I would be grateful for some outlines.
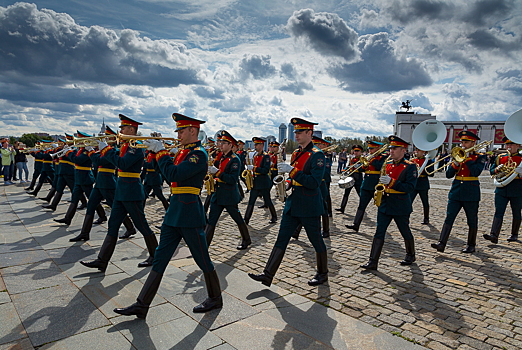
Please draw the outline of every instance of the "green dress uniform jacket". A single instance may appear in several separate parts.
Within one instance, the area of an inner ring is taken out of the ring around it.
[[[51,151],[49,150],[42,152],[42,158],[43,166],[42,171],[47,173],[48,174],[54,174],[54,169],[53,160],[50,154],[51,154]]]
[[[518,174],[507,186],[501,187],[496,187],[495,194],[497,194],[507,198],[518,197],[522,197],[522,180]],[[508,161],[508,153],[497,156],[493,164],[491,165],[490,172],[491,175],[496,175],[496,169],[499,165],[504,164]],[[517,163],[517,165],[521,163],[522,157],[518,155],[514,155],[511,159]]]
[[[328,187],[332,180],[331,175],[331,171],[332,161],[330,157],[325,157],[325,166],[324,181]]]
[[[119,152],[108,145],[101,152],[101,156],[107,159],[112,164],[119,169],[115,195],[115,201],[142,201],[145,199],[145,195],[142,183],[139,176],[141,171],[144,160],[144,150],[140,148],[135,148],[129,147],[129,143],[125,143],[121,148]]]
[[[102,156],[99,152],[92,151],[88,153],[88,154],[92,162],[93,166],[98,169],[96,180],[94,188],[101,189],[112,190],[116,190],[116,167],[109,160]]]
[[[462,201],[474,201],[479,202],[481,197],[480,190],[480,184],[478,178],[485,166],[486,156],[482,154],[473,153],[468,156],[468,158],[458,166],[453,163],[449,166],[446,172],[446,177],[449,178],[455,177],[452,183],[448,198],[449,200]]]
[[[36,171],[41,172],[43,168],[43,151],[38,151],[34,152],[34,151],[29,153],[35,158],[34,169],[36,173]]]
[[[168,151],[164,150],[160,151],[156,156],[157,166],[167,181],[171,183],[171,192],[170,205],[164,219],[164,224],[174,227],[194,228],[199,227],[203,228],[206,224],[205,213],[200,199],[199,194],[203,186],[204,179],[208,171],[208,156],[200,141],[195,142],[197,143],[188,144],[176,154],[173,161],[170,157]]]
[[[362,168],[365,173],[363,181],[361,188],[362,190],[375,191],[375,186],[379,183],[380,173],[381,169],[386,158],[382,154],[372,158],[367,168]]]
[[[143,171],[145,174],[143,184],[146,186],[154,187],[155,186],[160,186],[160,188],[162,184],[162,180],[159,172],[157,172],[154,166],[153,155],[154,154],[148,153],[143,166]],[[150,156],[148,155],[151,154]]]
[[[413,163],[403,158],[397,162],[390,160],[382,166],[386,166],[386,174],[390,176],[392,180],[387,186],[380,205],[378,211],[390,216],[401,215],[409,215],[412,211],[412,204],[410,194],[414,191],[418,176],[417,171],[417,166]]]
[[[75,174],[75,165],[71,157],[74,151],[72,150],[67,151],[61,158],[60,156],[60,175],[65,176],[74,176]]]
[[[324,153],[311,142],[303,149],[294,151],[291,164],[295,167],[289,174],[291,181],[292,192],[285,202],[283,213],[295,217],[316,217],[321,216],[324,212],[323,198],[320,191],[320,186],[322,182],[325,170],[325,158]]]
[[[271,162],[269,154],[264,151],[263,152],[254,156],[253,166],[254,164],[253,173],[253,189],[260,190],[267,189],[271,189],[271,180],[269,174],[270,172]]]
[[[92,173],[92,162],[85,148],[81,148],[76,152],[72,152],[70,157],[75,164],[75,185],[86,186],[94,184],[94,177]]]
[[[221,159],[219,170],[214,176],[217,185],[216,190],[212,195],[211,202],[222,206],[237,205],[240,201],[240,196],[238,188],[238,183],[241,167],[241,163],[239,157],[231,151],[228,155],[224,155]]]
[[[417,191],[426,191],[430,189],[430,186],[428,177],[433,177],[434,173],[430,175],[427,174],[426,168],[430,167],[434,162],[432,159],[429,159],[427,164],[425,168],[423,170],[422,174],[419,174],[417,181],[417,183],[415,189]],[[423,158],[416,158],[413,162],[418,166],[419,170],[422,166],[425,160],[424,156]],[[431,167],[429,171],[433,171],[433,167]]]

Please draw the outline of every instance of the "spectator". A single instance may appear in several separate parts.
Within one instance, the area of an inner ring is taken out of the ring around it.
[[[337,160],[336,155],[336,151],[333,151],[332,154],[332,162],[333,162]]]
[[[28,177],[29,173],[27,165],[27,157],[25,153],[21,153],[19,147],[19,143],[18,141],[14,143],[15,155],[15,161],[16,167],[18,170],[19,178],[21,183],[29,182],[28,181]],[[23,175],[22,171],[25,172],[25,182],[23,179]]]
[[[346,165],[348,159],[347,150],[345,147],[342,152],[339,153],[339,157],[337,173],[341,173]]]
[[[12,155],[14,152],[12,146],[9,146],[9,140],[5,139],[1,141],[1,147],[2,163],[4,179],[4,183],[5,185],[9,185],[14,184],[10,181],[11,179],[10,174],[10,170]]]

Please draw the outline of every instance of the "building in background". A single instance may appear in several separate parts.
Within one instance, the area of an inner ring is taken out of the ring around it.
[[[313,136],[315,136],[321,138],[322,138],[322,131],[320,130],[314,130],[313,132]]]
[[[295,141],[294,127],[293,124],[289,123],[288,126],[288,139],[294,141]]]
[[[285,138],[287,138],[287,127],[284,123],[281,123],[280,127],[279,125],[279,143],[282,143]]]

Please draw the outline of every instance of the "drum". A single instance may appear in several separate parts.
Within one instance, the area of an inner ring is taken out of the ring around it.
[[[347,177],[343,179],[340,179],[338,182],[339,187],[343,189],[347,189],[353,187],[355,184],[355,179],[352,177]]]

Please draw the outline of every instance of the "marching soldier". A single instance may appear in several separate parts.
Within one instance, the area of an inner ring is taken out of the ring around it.
[[[274,185],[273,180],[278,174],[277,167],[277,152],[278,154],[280,144],[276,141],[271,141],[268,146],[268,152],[270,159],[270,190],[272,189],[273,185]],[[262,203],[264,204],[258,207],[258,208],[262,209],[264,208],[268,208],[267,203]]]
[[[361,154],[363,150],[362,146],[358,145],[353,145],[352,148],[353,156],[350,160],[349,165],[347,168],[353,170],[358,169],[350,175],[354,178],[355,182],[354,186],[345,189],[340,208],[336,208],[337,211],[344,213],[349,197],[351,191],[354,187],[356,191],[360,198],[360,190],[363,180],[362,174],[364,170],[360,167],[360,163],[356,165],[355,164],[360,160]]]
[[[367,270],[376,270],[381,253],[387,229],[393,218],[405,242],[406,254],[405,259],[399,263],[402,265],[410,265],[416,260],[415,256],[414,239],[409,226],[409,218],[412,211],[411,198],[411,194],[414,190],[417,179],[417,168],[415,164],[409,161],[404,158],[409,143],[393,135],[388,138],[390,142],[390,159],[384,164],[385,170],[380,172],[385,175],[380,176],[379,182],[385,186],[381,204],[378,208],[376,232],[373,239],[369,261],[360,267]]]
[[[51,185],[51,188],[45,198],[38,198],[50,203],[51,199],[55,196],[57,184],[59,180],[61,172],[60,159],[55,159],[54,154],[58,152],[64,148],[62,147],[65,143],[64,139],[58,138],[58,143],[52,144],[52,148],[50,152],[51,158],[54,159],[54,176],[53,181]]]
[[[510,203],[513,216],[511,234],[507,241],[517,241],[522,218],[521,214],[522,208],[522,182],[521,178],[522,172],[522,166],[520,166],[522,158],[518,153],[520,145],[504,137],[503,141],[509,153],[498,155],[492,164],[490,171],[491,175],[496,175],[503,172],[503,166],[510,162],[516,163],[515,171],[518,175],[504,187],[496,187],[495,194],[495,212],[490,235],[489,233],[482,236],[486,239],[497,245],[503,221],[504,214],[508,203]]]
[[[43,165],[39,179],[39,181],[34,190],[28,193],[28,194],[36,196],[41,189],[43,185],[46,181],[52,184],[54,180],[54,165],[51,155],[52,150],[55,148],[54,145],[51,145],[50,141],[44,140],[43,143],[49,147],[48,149],[41,152],[41,157]]]
[[[143,182],[146,199],[145,198],[144,204],[145,206],[146,200],[151,192],[161,201],[164,207],[165,211],[168,211],[169,203],[163,194],[162,189],[162,180],[160,175],[154,168],[153,157],[148,155],[151,153],[147,152],[142,172],[144,173],[144,180]]]
[[[160,240],[150,273],[135,303],[129,307],[114,309],[116,313],[129,316],[134,315],[142,319],[146,318],[149,307],[158,289],[165,270],[177,247],[182,237],[188,246],[195,261],[203,272],[208,294],[208,298],[202,303],[194,308],[193,312],[199,313],[222,307],[222,296],[218,276],[209,255],[204,232],[205,220],[205,213],[199,197],[208,168],[208,156],[198,139],[200,124],[205,122],[176,113],[172,117],[175,119],[181,146],[173,161],[161,142],[154,140],[144,142],[155,155],[156,166],[171,184],[171,202],[162,226]]]
[[[431,246],[440,252],[444,252],[455,219],[461,209],[464,208],[466,214],[469,231],[468,234],[467,247],[461,252],[468,253],[473,253],[475,250],[478,225],[478,210],[480,198],[480,185],[478,177],[484,169],[486,158],[484,154],[471,152],[463,162],[459,164],[455,159],[446,171],[446,178],[454,178],[448,197],[447,215],[441,231],[440,238],[438,243],[432,243]],[[467,149],[474,146],[479,137],[471,131],[465,130],[458,134],[463,148]]]
[[[367,167],[361,167],[365,174],[361,185],[359,205],[358,206],[353,225],[344,225],[348,228],[358,232],[366,209],[368,205],[374,196],[375,188],[379,181],[381,169],[383,165],[385,158],[382,154],[372,157]],[[367,141],[370,156],[379,150],[383,145],[382,143],[374,141]]]
[[[209,218],[205,231],[207,245],[210,246],[218,220],[223,210],[226,209],[229,214],[238,226],[242,239],[241,243],[237,247],[238,250],[246,249],[251,243],[247,225],[245,223],[239,211],[238,206],[240,199],[240,195],[237,189],[240,169],[240,161],[236,154],[232,153],[232,146],[237,142],[227,131],[222,131],[221,146],[223,151],[223,155],[219,168],[212,166],[209,167],[209,171],[214,177],[217,183],[216,190],[212,195],[210,207]]]
[[[118,239],[118,232],[121,225],[129,213],[137,229],[143,234],[149,255],[146,261],[139,263],[137,267],[144,267],[151,266],[155,251],[158,245],[156,238],[149,226],[147,222],[143,208],[143,203],[145,196],[142,184],[140,180],[140,173],[144,160],[144,149],[131,147],[129,143],[123,143],[119,152],[103,141],[98,141],[98,148],[101,152],[101,156],[107,160],[118,169],[118,176],[113,204],[112,203],[111,214],[108,223],[108,231],[99,253],[98,258],[92,261],[81,261],[81,264],[89,268],[96,268],[104,272],[113,253]],[[120,130],[121,134],[126,135],[136,135],[138,130],[138,126],[143,124],[127,117],[120,113],[119,117],[121,121]]]
[[[241,181],[246,184],[246,180],[241,176],[246,168],[247,162],[246,163],[247,151],[243,149],[245,144],[242,140],[238,140],[238,149],[237,153],[241,161],[240,178]],[[245,193],[246,193],[250,192],[249,191],[248,187]],[[242,185],[238,186],[242,189]]]
[[[209,163],[218,168],[219,168],[220,162],[223,155],[223,153],[221,149],[221,135],[219,134],[215,137],[217,138],[215,150],[212,153],[212,161]],[[211,201],[212,193],[207,193],[207,197],[205,199],[204,205],[204,209],[205,213],[207,213],[210,206]]]
[[[268,206],[271,216],[269,223],[275,223],[277,220],[277,215],[270,196],[271,180],[269,176],[270,168],[270,157],[267,152],[264,151],[264,144],[267,140],[257,137],[252,138],[253,143],[254,142],[256,153],[254,157],[252,165],[247,165],[247,169],[253,172],[253,187],[250,193],[249,201],[246,210],[244,218],[245,223],[248,224],[252,214],[256,199],[260,195],[263,197],[264,203]]]
[[[426,170],[427,167],[433,164],[433,160],[429,159],[421,174],[419,174],[415,188],[411,195],[412,204],[418,194],[420,197],[422,202],[424,218],[422,224],[427,225],[429,224],[429,206],[428,193],[430,186],[428,176],[433,177],[435,173],[428,174]],[[420,170],[426,159],[427,152],[420,150],[416,147],[416,158],[412,161],[418,166],[416,167]]]
[[[238,140],[237,143],[232,146],[232,152],[235,153],[238,158],[240,162],[239,172],[238,181],[238,189],[240,197],[240,203],[244,198],[244,192],[242,187],[240,183],[240,179],[242,172],[244,168],[244,165],[242,157],[242,155],[243,157],[245,152],[241,150],[240,152],[239,147],[240,140]]]
[[[320,190],[325,168],[325,158],[323,152],[312,143],[313,126],[318,124],[294,117],[290,122],[294,125],[295,139],[302,148],[295,150],[292,156],[291,164],[283,163],[278,164],[278,171],[282,173],[288,173],[291,180],[292,192],[285,203],[278,236],[263,273],[259,274],[249,273],[249,277],[265,285],[270,286],[284,256],[286,248],[292,236],[299,224],[303,226],[316,252],[317,266],[317,274],[307,283],[311,286],[322,284],[328,280],[327,248],[321,235],[321,216],[324,212],[324,205]]]
[[[29,192],[34,190],[35,188],[36,182],[40,175],[43,167],[43,151],[33,149],[29,154],[34,157],[34,169],[33,173],[32,180],[29,187],[24,189],[25,191]]]

